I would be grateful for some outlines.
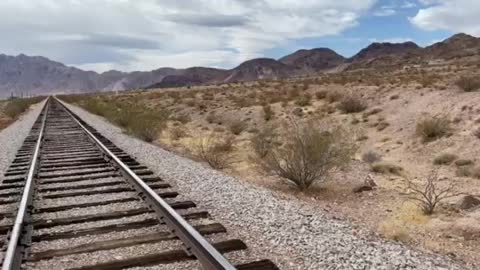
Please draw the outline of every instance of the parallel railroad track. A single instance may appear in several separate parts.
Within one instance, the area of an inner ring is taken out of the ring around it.
[[[0,244],[3,248],[0,257],[4,269],[122,269],[126,268],[171,269],[253,269],[264,270],[279,269],[269,260],[253,260],[245,256],[235,256],[235,264],[223,257],[248,248],[240,239],[230,239],[223,226],[210,220],[207,211],[198,210],[194,202],[183,199],[170,185],[116,146],[75,115],[55,98],[49,98],[11,165],[5,173],[0,189]]]

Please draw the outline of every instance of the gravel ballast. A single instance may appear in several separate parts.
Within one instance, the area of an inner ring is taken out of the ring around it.
[[[7,170],[14,158],[17,152],[22,145],[24,140],[28,135],[34,123],[38,117],[40,112],[43,107],[45,101],[31,106],[29,110],[25,113],[19,117],[19,119],[6,128],[0,131],[0,169],[1,175],[0,174],[1,183],[3,180],[3,173]]]
[[[423,252],[396,242],[385,240],[353,224],[334,218],[312,204],[295,199],[283,199],[276,197],[273,191],[246,183],[238,179],[208,168],[202,164],[179,156],[152,144],[147,143],[123,134],[121,129],[112,125],[102,118],[74,106],[69,106],[75,113],[119,147],[136,158],[165,180],[177,188],[178,192],[209,211],[214,220],[226,226],[230,235],[245,241],[250,250],[259,257],[271,259],[282,269],[446,269],[473,269],[447,257]]]

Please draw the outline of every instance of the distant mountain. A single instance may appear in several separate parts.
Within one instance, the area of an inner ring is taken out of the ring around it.
[[[273,59],[267,58],[260,58],[247,61],[243,63],[237,67],[229,71],[229,76],[223,82],[228,82],[249,81],[261,79],[273,79],[284,78],[292,76],[299,73],[295,68],[296,67],[289,66],[278,61]]]
[[[466,34],[457,34],[441,42],[439,42],[425,48],[424,50],[425,56],[431,59],[439,59],[450,60],[455,58],[459,58],[473,56],[480,56],[480,39]]]
[[[304,72],[317,72],[326,70],[334,68],[343,63],[346,59],[332,50],[327,48],[318,48],[314,49],[308,50],[303,49],[279,59],[279,61],[287,65],[295,67],[300,70]]]
[[[319,48],[308,50],[299,50],[278,60],[266,58],[261,58],[249,60],[230,70],[201,67],[194,67],[185,69],[161,68],[146,72],[130,72],[110,71],[99,74],[91,71],[85,71],[56,62],[40,56],[27,56],[22,54],[17,56],[9,56],[0,54],[0,96],[4,97],[14,93],[44,94],[53,93],[79,93],[93,91],[104,91],[134,89],[175,87],[193,85],[223,83],[264,79],[278,79],[301,75],[308,75],[326,71],[333,72],[341,70],[376,69],[395,69],[410,65],[458,59],[480,59],[480,39],[466,34],[457,34],[448,39],[423,48],[412,42],[398,43],[373,43],[348,59],[327,48]]]

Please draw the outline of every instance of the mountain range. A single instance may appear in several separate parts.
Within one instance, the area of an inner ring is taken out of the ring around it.
[[[402,68],[409,65],[421,65],[468,58],[480,59],[480,38],[464,34],[457,34],[445,40],[423,48],[412,42],[396,43],[373,43],[360,51],[352,57],[346,58],[327,48],[317,48],[309,50],[299,50],[278,60],[267,58],[260,58],[249,60],[232,69],[220,69],[204,67],[195,67],[183,69],[161,68],[146,72],[130,72],[110,71],[102,73],[86,71],[59,63],[40,56],[27,56],[23,54],[16,56],[8,56],[0,53],[0,97],[22,92],[32,94],[63,93],[158,88],[236,82],[263,79],[275,79],[316,74],[323,72],[333,72],[366,69]]]

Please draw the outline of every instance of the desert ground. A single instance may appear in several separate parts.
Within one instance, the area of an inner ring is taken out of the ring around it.
[[[210,86],[204,86],[67,96],[61,98],[102,116],[121,127],[128,133],[187,157],[205,162],[205,166],[210,166],[237,177],[239,181],[246,181],[269,188],[282,198],[299,198],[341,218],[360,224],[385,237],[423,249],[447,255],[473,264],[480,260],[480,208],[476,200],[464,200],[467,195],[480,196],[480,97],[475,87],[478,64],[458,64],[408,68],[400,71],[369,71],[347,72],[284,80],[270,80]],[[286,144],[282,139],[300,129],[327,125],[339,127],[341,139],[353,149],[345,166],[327,171],[308,188],[300,188],[265,165],[264,158],[271,147],[280,148]],[[422,210],[423,195],[429,179],[441,198],[431,214]],[[274,140],[269,140],[272,133],[277,134]]]

